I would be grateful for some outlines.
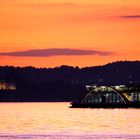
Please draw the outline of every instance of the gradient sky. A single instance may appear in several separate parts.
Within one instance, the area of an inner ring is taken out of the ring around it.
[[[27,0],[29,1],[21,0],[0,0],[0,65],[29,66],[27,65],[38,67],[53,67],[63,65],[67,65],[78,66],[82,67],[89,66],[100,65],[115,61],[126,60],[140,60],[140,0]]]

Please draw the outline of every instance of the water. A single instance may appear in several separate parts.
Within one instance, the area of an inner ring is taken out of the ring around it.
[[[4,140],[7,139],[19,140],[28,139],[44,139],[48,140],[52,139],[71,140],[75,139],[76,140],[82,139],[83,140],[92,140],[90,139],[99,140],[116,140],[114,139],[121,140],[131,139],[130,140],[136,139],[140,139],[140,109],[79,109],[69,108],[69,103],[0,103],[0,139]]]

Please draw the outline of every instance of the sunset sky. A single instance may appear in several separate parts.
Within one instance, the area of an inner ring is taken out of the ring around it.
[[[0,65],[29,66],[27,65],[38,67],[53,67],[63,65],[79,66],[80,67],[100,65],[105,64],[111,62],[123,60],[140,60],[140,0],[0,0]]]

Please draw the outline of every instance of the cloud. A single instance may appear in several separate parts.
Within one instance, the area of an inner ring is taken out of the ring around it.
[[[93,55],[106,56],[114,54],[111,52],[100,51],[94,50],[89,50],[79,49],[75,49],[61,48],[63,49],[59,48],[51,48],[49,49],[44,49],[28,50],[24,51],[8,52],[1,52],[0,55],[3,56],[10,56],[25,57],[45,57],[56,56],[60,56],[67,55],[65,56],[80,55]]]
[[[121,18],[130,19],[136,19],[140,18],[140,15],[124,15],[126,16],[121,16]]]

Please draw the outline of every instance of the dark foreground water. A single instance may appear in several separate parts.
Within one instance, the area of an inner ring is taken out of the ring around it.
[[[99,140],[116,140],[114,139],[120,140],[135,139],[140,140],[140,109],[77,109],[69,108],[69,103],[0,103],[0,140],[11,139],[15,140],[20,139],[44,139],[48,140],[52,139],[69,140],[88,140],[92,139]]]

